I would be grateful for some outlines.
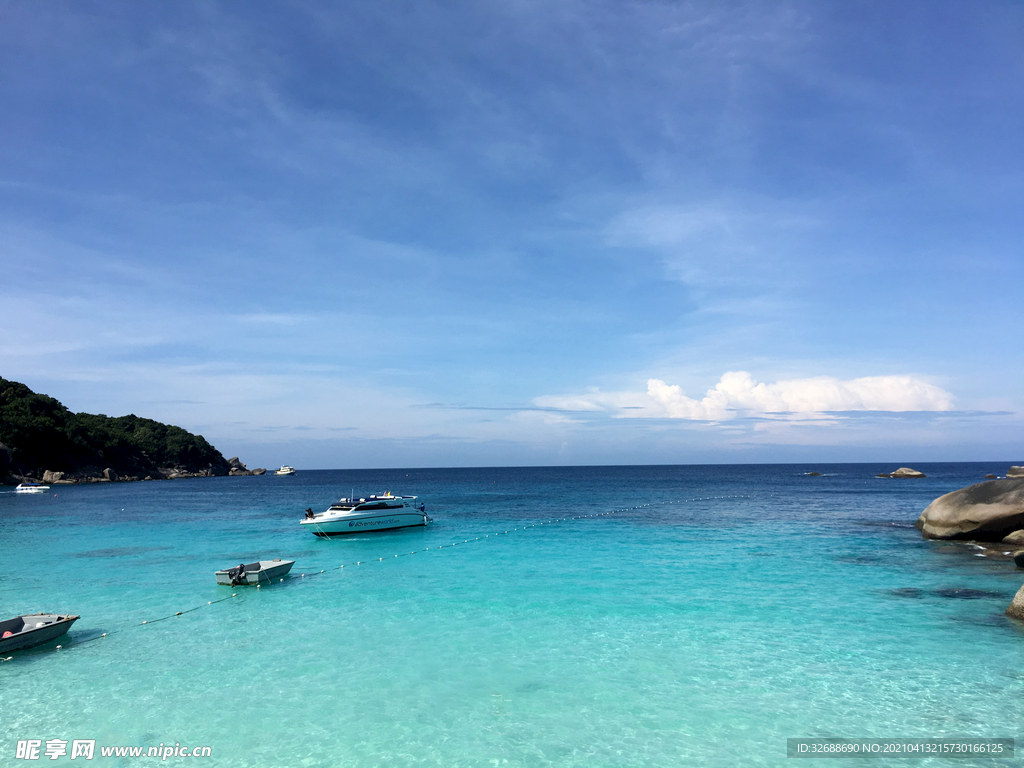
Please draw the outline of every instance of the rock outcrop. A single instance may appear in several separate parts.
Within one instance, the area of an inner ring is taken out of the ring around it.
[[[925,474],[911,468],[902,467],[891,473],[890,473],[889,477],[894,478],[926,478]]]
[[[1024,620],[1024,586],[1023,585],[1016,594],[1006,612],[1010,616],[1017,619]]]
[[[1011,533],[1024,527],[1024,478],[1007,478],[982,482],[944,495],[933,501],[923,512],[915,524],[926,539],[972,539],[986,541],[999,541]]]
[[[1017,478],[1024,477],[1024,466],[1011,466],[1007,473],[1007,478]]]
[[[252,474],[240,461],[237,456],[228,459],[229,471],[229,476],[247,476]]]
[[[1002,539],[1002,543],[1014,545],[1024,545],[1024,529],[1020,529],[1012,532]]]
[[[263,475],[268,471],[264,468],[257,468],[253,470],[252,469],[251,474],[257,476]]]

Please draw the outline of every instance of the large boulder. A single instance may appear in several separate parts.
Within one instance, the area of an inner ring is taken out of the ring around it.
[[[1011,466],[1007,473],[1007,478],[1015,478],[1024,477],[1024,466]]]
[[[1010,616],[1014,618],[1024,620],[1024,586],[1022,586],[1016,594],[1006,612]]]
[[[236,456],[228,459],[228,465],[230,469],[236,469],[247,470],[246,466],[240,462],[239,457]]]
[[[58,483],[63,480],[65,473],[60,471],[55,471],[47,470],[43,472],[42,481],[45,484],[49,484]]]
[[[889,477],[894,478],[926,478],[925,474],[912,468],[902,467],[889,474]]]
[[[1017,545],[1024,545],[1024,529],[1014,531],[1004,537],[1001,541],[1006,544]]]
[[[943,495],[932,502],[923,512],[915,524],[926,539],[968,539],[998,541],[1012,532],[1024,527],[1024,478],[1008,478],[987,481]]]

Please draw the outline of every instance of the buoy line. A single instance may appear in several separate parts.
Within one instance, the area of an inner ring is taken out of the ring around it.
[[[589,514],[550,519],[475,537],[465,539],[461,545],[471,544],[491,538],[518,532],[551,524],[596,518],[653,507],[682,503],[740,498],[752,498],[752,495],[738,495],[699,497],[650,503]],[[71,647],[76,647],[135,628],[160,622],[239,597],[237,593],[154,619],[144,620],[82,640],[76,640]],[[371,560],[350,562],[313,572],[300,574],[298,578],[305,579],[339,571],[345,568],[377,562],[381,563],[398,558],[454,547],[461,543],[456,541],[450,544],[399,553]],[[56,652],[64,649],[62,644],[53,648],[35,652],[40,653]],[[0,663],[12,661],[15,657],[0,657]],[[258,583],[255,588],[260,589],[264,584]],[[268,581],[267,586],[273,586],[274,582]],[[285,580],[281,578],[277,583],[281,583]]]

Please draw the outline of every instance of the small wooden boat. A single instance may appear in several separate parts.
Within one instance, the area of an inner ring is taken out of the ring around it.
[[[81,618],[76,615],[39,613],[39,614],[20,616],[0,622],[0,653],[27,648],[42,644],[65,634],[74,622]]]
[[[291,569],[295,561],[278,559],[263,561],[247,564],[241,564],[233,568],[215,571],[216,580],[218,584],[235,586],[240,585],[251,585],[269,581],[285,576]]]

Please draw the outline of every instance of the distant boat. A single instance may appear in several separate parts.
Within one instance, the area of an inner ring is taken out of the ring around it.
[[[339,503],[333,504],[323,513],[317,514],[308,509],[305,518],[299,522],[315,535],[324,537],[425,525],[432,520],[426,515],[424,504],[417,505],[417,496],[395,496],[388,492],[382,495],[372,495],[367,498],[341,499]]]
[[[49,490],[51,486],[33,483],[20,483],[15,489],[15,493],[43,493]]]
[[[74,622],[81,618],[76,615],[38,614],[20,616],[0,622],[0,653],[27,648],[42,644],[65,634]]]
[[[278,476],[291,475],[296,474],[296,470],[289,466],[283,466],[279,469],[274,471],[273,474]]]
[[[276,558],[276,559],[240,565],[234,568],[226,569],[215,572],[217,584],[236,586],[258,584],[262,582],[269,582],[276,578],[282,577],[290,571],[295,561]]]

